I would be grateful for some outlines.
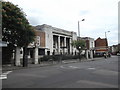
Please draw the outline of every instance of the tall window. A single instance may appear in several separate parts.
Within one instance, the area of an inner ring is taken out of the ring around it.
[[[36,41],[38,42],[36,42],[39,47],[40,43],[40,36],[36,36]]]

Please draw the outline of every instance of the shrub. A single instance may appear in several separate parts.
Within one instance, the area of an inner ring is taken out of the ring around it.
[[[39,62],[42,61],[49,61],[51,59],[55,61],[65,60],[74,59],[79,59],[79,55],[48,55],[50,56],[46,55],[41,58],[39,58]],[[83,54],[82,56],[81,54],[80,58],[84,58]]]

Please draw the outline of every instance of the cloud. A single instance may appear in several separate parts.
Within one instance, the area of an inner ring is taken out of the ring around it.
[[[112,32],[114,32],[118,30],[118,8],[118,1],[120,0],[7,0],[13,2],[14,4],[18,4],[19,6],[19,7],[23,8],[23,10],[27,15],[27,17],[29,21],[32,25],[44,24],[48,24],[53,26],[56,27],[70,31],[74,31],[77,32],[78,30],[78,23],[76,22],[83,20],[81,19],[85,18],[85,21],[80,23],[81,36],[88,36],[94,38],[100,37],[104,37],[104,32],[109,30]],[[116,40],[118,36],[116,33],[113,33],[109,35],[111,36],[113,40]],[[110,39],[110,45],[114,44],[113,43],[112,39],[111,41]]]

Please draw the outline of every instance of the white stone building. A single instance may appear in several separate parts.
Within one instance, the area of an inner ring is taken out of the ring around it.
[[[45,51],[45,55],[49,55],[62,54],[71,54],[75,52],[77,50],[71,46],[72,39],[73,40],[77,40],[77,34],[74,32],[69,31],[53,27],[49,25],[43,24],[44,25],[39,25],[35,27],[36,30],[40,30],[45,32],[45,47],[46,47]]]
[[[49,55],[64,54],[75,54],[76,50],[77,52],[76,48],[72,47],[71,43],[73,39],[74,40],[77,40],[77,34],[74,32],[69,31],[53,27],[49,25],[43,24],[44,25],[39,25],[34,27],[36,35],[36,38],[34,42],[30,44],[29,45],[27,49],[28,58],[31,58],[32,59],[32,63],[37,64],[38,64],[38,58],[39,58],[45,55]],[[18,66],[20,65],[20,55],[22,59],[23,57],[23,51],[22,47],[21,49],[17,47],[16,50],[16,56],[15,59],[16,57],[15,61],[16,59],[15,63],[17,67]]]
[[[86,41],[86,48],[89,50],[91,50],[95,48],[95,44],[94,40],[95,42],[94,38],[88,37],[81,37],[81,39]]]
[[[81,40],[85,40],[86,44],[86,51],[84,51],[86,54],[86,58],[88,59],[90,59],[88,58],[93,59],[93,56],[95,52],[94,50],[95,46],[95,42],[94,38],[88,37],[81,37],[79,38],[78,36],[78,40],[81,39]]]

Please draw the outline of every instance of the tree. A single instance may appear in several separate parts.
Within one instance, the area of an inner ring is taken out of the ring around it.
[[[86,46],[85,41],[83,40],[76,40],[72,41],[71,45],[75,47],[79,52],[79,57],[81,54],[82,50],[84,50]]]
[[[10,60],[14,49],[15,49],[16,45],[18,47],[22,47],[26,48],[29,44],[30,43],[34,41],[35,34],[34,30],[26,18],[26,16],[24,12],[16,5],[15,5],[10,2],[2,1],[2,41],[6,41],[8,44],[7,51],[8,49],[9,55],[8,60]],[[3,54],[4,52],[3,56],[4,58],[4,56],[6,53],[5,54],[3,49]],[[26,55],[26,50],[24,54]]]

